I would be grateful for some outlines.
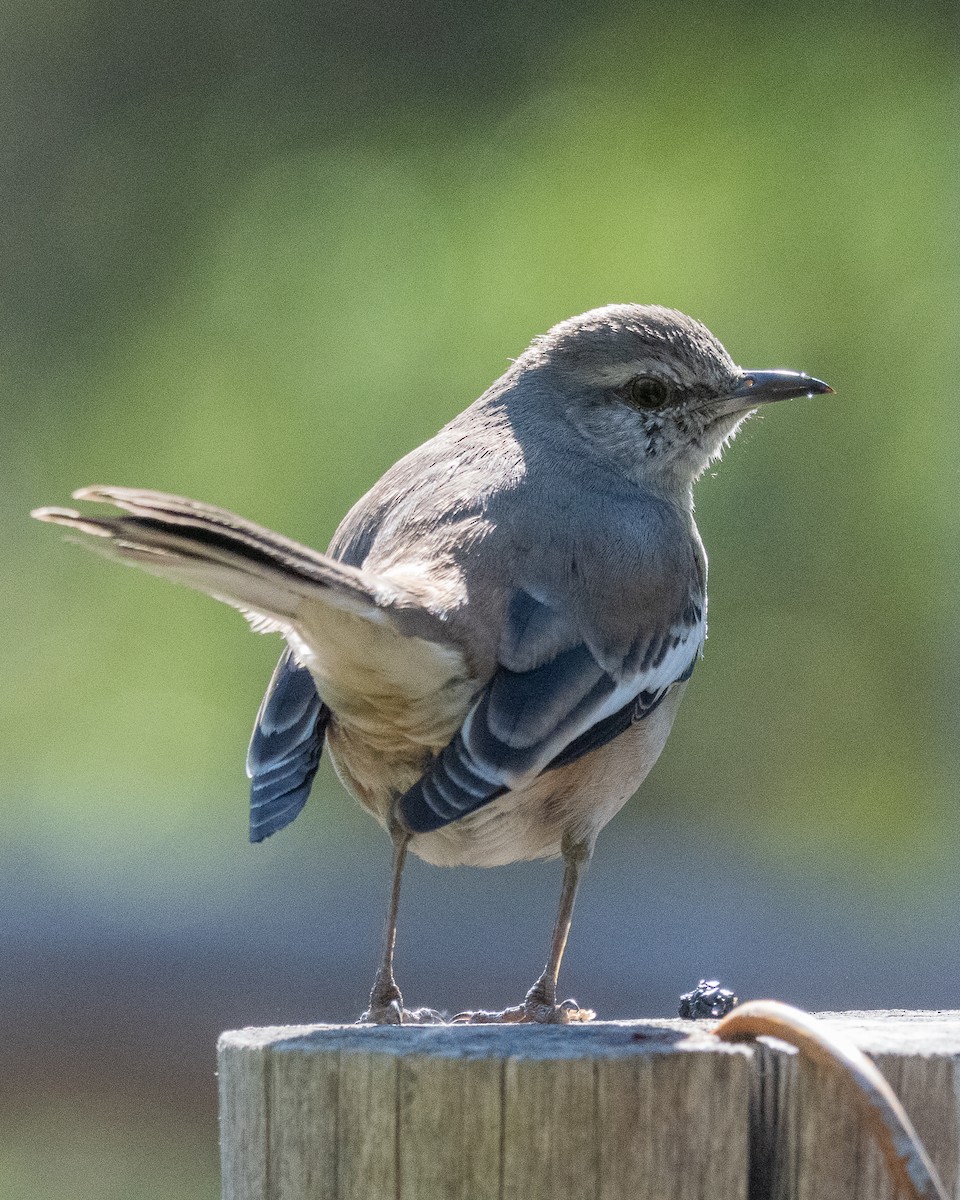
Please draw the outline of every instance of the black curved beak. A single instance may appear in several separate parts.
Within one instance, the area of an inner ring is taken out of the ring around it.
[[[832,394],[833,390],[827,383],[802,373],[780,370],[752,370],[745,372],[739,385],[731,395],[731,399],[744,402],[744,407],[749,407],[803,396],[810,397],[819,394]]]

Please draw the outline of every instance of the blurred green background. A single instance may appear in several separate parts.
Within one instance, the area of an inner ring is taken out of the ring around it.
[[[561,318],[609,301],[662,302],[701,317],[745,366],[802,368],[831,382],[837,397],[780,407],[750,424],[698,493],[698,516],[711,561],[710,639],[664,758],[641,795],[601,837],[566,962],[566,989],[610,1016],[665,1015],[700,975],[719,974],[742,995],[774,995],[812,1007],[960,1007],[956,688],[957,52],[953,6],[875,3],[800,11],[783,3],[716,6],[447,4],[170,3],[78,2],[2,8],[0,307],[4,449],[0,733],[3,1061],[0,1196],[190,1199],[217,1195],[213,1037],[227,1025],[353,1017],[371,981],[386,886],[387,846],[324,767],[304,817],[264,846],[247,846],[243,752],[278,646],[211,601],[85,556],[24,515],[92,482],[150,486],[213,501],[321,548],[348,507],[390,463],[466,405],[539,333]],[[556,866],[484,872],[410,870],[400,932],[399,977],[409,1000],[452,1008],[515,1002],[540,968],[558,885]]]

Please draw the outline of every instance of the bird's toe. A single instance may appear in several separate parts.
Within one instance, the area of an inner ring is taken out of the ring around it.
[[[526,998],[523,1004],[498,1011],[478,1010],[458,1013],[451,1020],[451,1024],[519,1023],[532,1024],[561,1024],[584,1023],[593,1020],[597,1014],[592,1010],[581,1007],[575,1000],[569,999],[559,1004],[552,1003],[532,991]]]
[[[399,1025],[404,1023],[402,1002],[398,999],[394,999],[388,1002],[377,1004],[372,1003],[368,1009],[358,1019],[357,1024],[382,1025]]]
[[[425,1007],[412,1010],[402,1010],[403,1024],[445,1024],[446,1020],[444,1014],[437,1010]]]
[[[525,1022],[541,1024],[568,1024],[589,1022],[595,1018],[596,1014],[594,1010],[581,1007],[576,1000],[568,999],[558,1004],[528,995],[523,1007]]]
[[[444,1024],[445,1019],[442,1013],[434,1009],[423,1007],[412,1010],[403,1007],[401,999],[394,999],[389,1002],[370,1006],[358,1019],[357,1024],[366,1025],[379,1025]]]

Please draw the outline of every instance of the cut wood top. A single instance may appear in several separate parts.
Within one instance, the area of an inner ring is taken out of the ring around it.
[[[737,1053],[740,1049],[708,1036],[717,1022],[671,1019],[601,1021],[565,1026],[507,1025],[475,1025],[370,1026],[330,1024],[255,1027],[225,1032],[220,1039],[221,1051],[265,1050],[308,1053],[322,1050],[357,1051],[399,1055],[411,1054],[463,1058],[496,1058],[557,1059],[593,1057],[612,1058],[672,1049]],[[960,1010],[875,1010],[816,1014],[841,1030],[868,1054],[960,1056]]]

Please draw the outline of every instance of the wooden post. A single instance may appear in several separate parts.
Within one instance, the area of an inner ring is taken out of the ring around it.
[[[753,1071],[754,1157],[756,1200],[899,1200],[872,1135],[864,1127],[840,1078],[785,1051],[758,1045]],[[960,1011],[916,1012],[894,1010],[821,1014],[823,1018],[851,1037],[859,1048],[869,1054],[897,1094],[936,1167],[949,1197],[960,1198]]]
[[[878,1154],[837,1083],[780,1044],[748,1046],[721,1043],[709,1036],[710,1022],[646,1021],[559,1027],[500,1026],[404,1027],[312,1026],[245,1030],[223,1034],[219,1048],[223,1198],[233,1200],[895,1200]],[[904,1103],[952,1196],[958,1196],[960,1013],[868,1013],[831,1015],[876,1061]]]

